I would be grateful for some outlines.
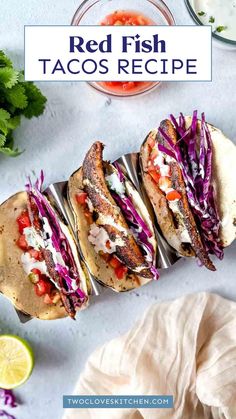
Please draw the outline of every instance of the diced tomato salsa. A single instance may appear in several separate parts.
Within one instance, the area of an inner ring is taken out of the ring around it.
[[[153,25],[154,23],[151,19],[141,13],[135,11],[125,10],[118,10],[108,15],[102,20],[100,24],[104,26],[120,26],[124,25],[129,26],[136,26]]]
[[[162,192],[165,194],[167,201],[177,201],[182,198],[181,194],[176,190],[173,187],[171,179],[171,169],[169,164],[165,160],[162,154],[158,149],[157,144],[154,138],[150,137],[148,140],[149,151],[149,155],[147,171],[151,177],[153,182],[158,185]]]
[[[104,26],[134,26],[153,25],[154,23],[153,21],[144,15],[138,12],[126,10],[118,10],[113,13],[108,15],[102,20],[100,24]],[[110,81],[106,82],[99,82],[98,84],[103,87],[103,88],[112,92],[121,93],[137,93],[144,90],[144,89],[152,86],[154,82],[140,82],[130,81],[132,82],[124,81],[121,82],[117,81]]]
[[[29,281],[31,281],[34,286],[34,290],[37,296],[41,297],[44,296],[44,302],[47,304],[56,304],[60,298],[59,292],[55,288],[46,275],[42,274],[40,270],[36,268],[33,268],[28,276]],[[42,261],[43,259],[42,252],[28,245],[24,232],[24,228],[31,227],[31,223],[28,211],[27,210],[23,210],[16,220],[18,228],[19,236],[16,242],[16,244],[23,252],[27,252],[31,258],[37,261]]]
[[[143,91],[144,89],[152,86],[154,82],[112,82],[108,81],[110,82],[99,82],[98,84],[103,87],[106,91],[109,91],[117,93],[134,93],[138,93],[139,91]]]
[[[110,256],[107,261],[109,265],[113,268],[117,279],[119,279],[119,280],[123,279],[126,274],[127,274],[128,268],[124,265],[113,255],[108,255]]]
[[[28,212],[27,210],[24,210],[17,219],[18,229],[20,234],[24,234],[23,233],[24,228],[30,227],[31,225],[31,224]]]

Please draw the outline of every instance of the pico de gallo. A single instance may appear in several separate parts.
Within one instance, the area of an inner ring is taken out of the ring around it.
[[[23,210],[21,214],[18,216],[17,221],[19,237],[16,243],[19,248],[24,251],[24,260],[28,262],[28,266],[31,267],[28,273],[28,278],[34,286],[34,290],[37,296],[44,297],[44,302],[47,304],[56,304],[60,299],[60,295],[59,291],[55,288],[53,284],[45,273],[45,262],[42,253],[41,249],[36,249],[30,245],[29,233],[32,226],[30,219],[28,210]],[[37,223],[37,220],[34,221]]]
[[[158,185],[158,186],[166,196],[167,201],[177,201],[181,199],[181,194],[177,190],[173,188],[173,185],[171,179],[171,168],[167,160],[168,160],[167,156],[165,159],[162,152],[158,149],[158,145],[154,138],[151,135],[148,140],[149,152],[148,168],[148,172],[150,175],[154,183]]]
[[[125,10],[118,10],[108,15],[99,23],[103,26],[136,26],[153,25],[154,23],[153,21],[144,15],[138,12]],[[151,82],[147,82],[125,81],[109,81],[105,82],[99,82],[100,85],[107,90],[118,93],[137,93],[140,91],[152,86],[154,84]]]

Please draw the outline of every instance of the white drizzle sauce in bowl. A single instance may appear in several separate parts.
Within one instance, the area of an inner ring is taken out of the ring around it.
[[[212,25],[212,33],[214,40],[220,41],[219,43],[232,48],[236,47],[236,0],[185,0],[189,13],[197,24],[208,25]]]

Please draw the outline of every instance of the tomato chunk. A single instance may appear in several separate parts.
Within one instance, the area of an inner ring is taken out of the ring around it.
[[[42,259],[42,255],[40,251],[34,249],[30,249],[29,252],[30,256],[36,260],[41,261]]]
[[[138,92],[145,88],[147,88],[153,84],[153,82],[144,81],[130,82],[127,81],[123,82],[104,82],[106,81],[97,83],[107,90],[118,93],[123,94],[121,95],[128,94],[126,95],[133,93]]]
[[[82,205],[86,204],[87,194],[86,192],[82,192],[78,194],[76,194],[76,200],[78,204]]]
[[[89,224],[91,224],[93,223],[93,219],[92,214],[89,209],[87,203],[87,198],[88,196],[86,192],[81,192],[77,194],[76,194],[75,198],[76,198],[77,203],[83,207],[84,214]]]
[[[114,87],[119,86],[123,83],[122,82],[114,81],[108,81],[104,83],[106,84],[106,85],[110,87]]]
[[[52,285],[50,281],[41,277],[38,282],[34,285],[35,292],[38,297],[42,296],[46,294],[50,294],[52,287]]]
[[[123,90],[132,90],[137,86],[137,82],[133,82],[129,81],[131,82],[123,82],[125,83],[120,82],[123,84],[122,88],[123,86]]]
[[[160,173],[155,170],[149,170],[149,173],[154,181],[156,182],[154,183],[158,183],[161,176],[160,177]]]
[[[112,256],[109,262],[110,266],[115,269],[121,266],[121,262],[114,256]]]
[[[23,232],[24,228],[32,226],[31,225],[31,224],[28,212],[29,211],[25,210],[24,209],[17,219],[19,233],[22,234],[23,234]]]
[[[147,25],[151,25],[154,23],[149,18],[137,12],[125,10],[118,10],[113,13],[108,15],[102,20],[101,25],[113,26],[114,25],[138,26]]]
[[[126,266],[122,265],[118,267],[115,270],[115,274],[118,279],[123,279],[126,274],[128,270],[128,268]]]
[[[181,194],[178,191],[175,190],[168,192],[166,195],[167,200],[170,201],[179,200],[181,198]]]
[[[18,239],[16,242],[17,246],[24,251],[28,250],[28,245],[24,234],[22,234]]]
[[[111,249],[111,244],[109,240],[107,240],[106,243],[106,247],[107,249]]]

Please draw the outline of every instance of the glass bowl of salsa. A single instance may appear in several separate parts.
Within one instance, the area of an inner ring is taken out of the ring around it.
[[[173,16],[166,4],[161,0],[84,0],[74,14],[72,21],[72,25],[105,25],[109,26],[126,25],[138,26],[149,25],[175,25],[175,21]],[[101,93],[116,97],[132,97],[149,92],[158,86],[160,82],[135,81],[129,82],[113,80],[105,82],[88,82],[88,84]]]

